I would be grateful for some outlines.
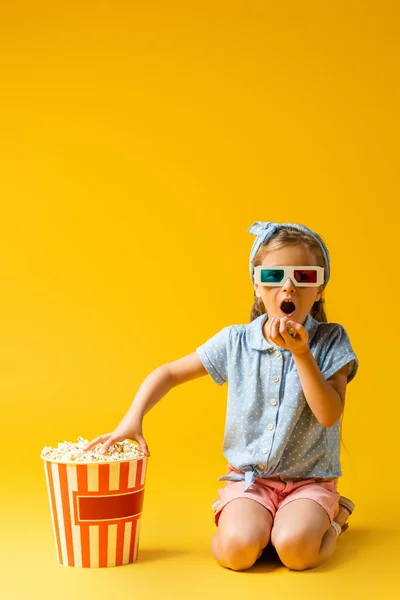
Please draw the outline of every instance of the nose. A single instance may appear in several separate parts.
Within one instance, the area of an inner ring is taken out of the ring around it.
[[[290,277],[288,277],[284,284],[283,289],[285,291],[293,291],[297,288],[296,287],[294,283]]]

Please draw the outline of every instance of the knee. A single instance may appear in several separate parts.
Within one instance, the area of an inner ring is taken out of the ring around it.
[[[312,568],[318,564],[319,550],[314,542],[301,533],[297,534],[290,534],[274,541],[275,548],[283,564],[288,568],[292,570],[304,570]]]
[[[224,566],[233,570],[239,571],[248,569],[253,565],[261,554],[262,550],[260,543],[244,537],[243,537],[232,534],[219,537],[218,552],[217,560]]]

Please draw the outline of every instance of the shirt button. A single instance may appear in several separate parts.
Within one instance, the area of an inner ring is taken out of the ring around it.
[[[268,428],[269,430],[273,430],[274,428],[274,426],[271,422],[269,425],[268,423]]]
[[[275,406],[276,404],[277,406],[277,401],[274,399],[272,399],[271,402],[271,404]]]
[[[280,357],[281,356],[281,352],[278,350],[275,351],[275,356],[278,357]]]
[[[268,453],[268,448],[263,448],[262,451],[265,455],[266,454]]]
[[[276,375],[272,377],[272,379],[274,382],[278,382],[279,380],[279,376],[276,376]]]

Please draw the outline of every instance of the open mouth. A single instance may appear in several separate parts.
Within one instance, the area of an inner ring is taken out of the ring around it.
[[[280,307],[282,312],[287,316],[291,316],[295,311],[296,308],[294,303],[290,301],[283,301]]]

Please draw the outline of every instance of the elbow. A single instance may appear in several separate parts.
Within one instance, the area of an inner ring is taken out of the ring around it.
[[[167,364],[163,364],[152,371],[149,376],[155,378],[160,381],[163,380],[163,385],[167,387],[170,391],[176,384],[173,374],[169,368]]]
[[[321,426],[326,429],[327,429],[333,426],[336,422],[320,421]]]
[[[339,421],[344,409],[344,399],[342,399],[338,391],[336,389],[335,398],[328,399],[328,405],[331,410],[324,415],[319,421],[321,425],[325,428],[329,428],[334,426]]]
[[[339,415],[333,418],[329,419],[324,418],[326,419],[319,420],[320,424],[325,428],[329,428],[332,427],[337,424],[337,423],[340,419],[341,413],[342,415],[342,410]]]

